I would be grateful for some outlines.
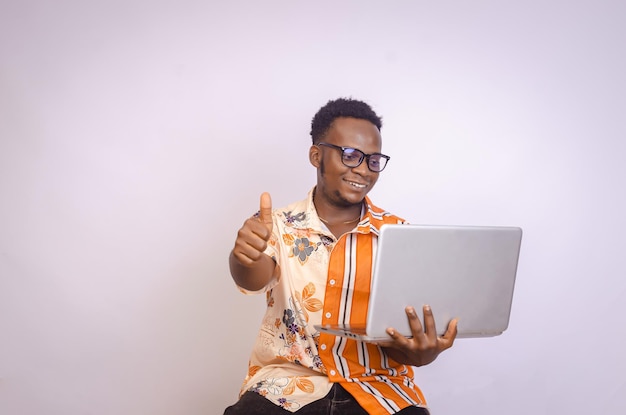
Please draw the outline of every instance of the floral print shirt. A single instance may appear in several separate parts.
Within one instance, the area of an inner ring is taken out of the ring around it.
[[[273,212],[273,230],[266,253],[274,259],[280,268],[280,276],[265,287],[267,307],[249,363],[249,368],[241,392],[254,391],[287,410],[294,412],[306,404],[322,398],[329,392],[333,383],[338,382],[371,414],[391,414],[411,405],[427,406],[423,394],[413,382],[413,368],[393,361],[377,345],[318,332],[313,325],[346,322],[356,325],[365,325],[373,263],[380,226],[387,223],[404,223],[403,220],[376,207],[366,198],[361,220],[354,230],[336,239],[320,220],[313,203],[313,188],[306,199]]]

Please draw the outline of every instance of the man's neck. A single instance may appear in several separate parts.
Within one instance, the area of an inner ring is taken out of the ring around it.
[[[313,198],[313,202],[319,218],[324,223],[328,226],[345,225],[350,225],[355,226],[361,217],[363,202],[349,206],[339,206],[332,204],[320,197],[314,192]]]

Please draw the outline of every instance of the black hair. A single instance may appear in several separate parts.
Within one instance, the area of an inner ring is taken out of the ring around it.
[[[317,143],[323,138],[330,128],[335,119],[341,117],[348,117],[367,120],[376,126],[380,132],[382,125],[382,119],[373,110],[368,104],[362,101],[349,98],[340,98],[329,102],[317,111],[312,120],[310,133],[313,144]]]

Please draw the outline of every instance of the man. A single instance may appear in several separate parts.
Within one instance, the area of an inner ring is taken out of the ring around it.
[[[261,195],[259,213],[246,221],[239,231],[229,261],[232,277],[243,293],[266,292],[267,308],[251,358],[239,401],[227,409],[225,414],[355,414],[428,414],[423,394],[413,382],[413,367],[430,363],[444,350],[451,347],[456,336],[456,320],[452,321],[443,337],[437,337],[432,312],[428,306],[423,307],[424,326],[413,308],[408,306],[406,311],[413,337],[408,339],[389,327],[389,343],[366,343],[318,332],[313,325],[343,322],[358,325],[366,321],[373,258],[379,229],[384,223],[405,223],[401,219],[373,205],[367,196],[390,158],[381,153],[381,119],[365,102],[349,99],[329,101],[314,117],[311,130],[312,142],[309,152],[310,163],[317,169],[317,183],[306,199],[273,212],[269,193]]]

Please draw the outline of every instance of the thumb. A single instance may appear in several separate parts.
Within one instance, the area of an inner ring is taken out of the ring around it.
[[[259,218],[266,226],[271,232],[273,224],[271,213],[272,213],[272,204],[270,194],[264,191],[260,198],[260,211]]]

